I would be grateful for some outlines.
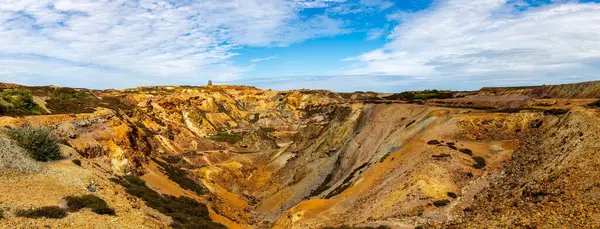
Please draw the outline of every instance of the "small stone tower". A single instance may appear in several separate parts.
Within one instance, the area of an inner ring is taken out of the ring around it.
[[[211,80],[208,80],[208,86],[212,86],[213,85]]]

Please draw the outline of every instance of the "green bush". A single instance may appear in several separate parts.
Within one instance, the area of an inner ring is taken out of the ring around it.
[[[0,115],[35,115],[44,114],[47,112],[33,101],[33,97],[28,91],[17,89],[6,89],[0,93]]]
[[[73,211],[78,211],[83,208],[90,208],[94,212],[98,214],[105,215],[114,215],[116,211],[112,208],[110,208],[104,200],[94,195],[88,194],[90,195],[78,196],[69,196],[64,199],[67,201],[68,210]]]
[[[567,109],[548,109],[550,110],[545,110],[544,113],[546,115],[562,115],[567,113],[570,111]]]
[[[458,195],[456,193],[452,192],[447,192],[447,196],[453,198],[454,199],[458,198]]]
[[[598,100],[592,103],[588,104],[589,107],[597,108],[600,107],[600,100]]]
[[[39,208],[24,210],[20,210],[16,212],[16,215],[20,217],[32,218],[36,219],[37,218],[49,218],[58,219],[63,218],[67,216],[67,212],[63,209],[57,206],[46,206],[44,207]]]
[[[475,164],[473,164],[473,167],[477,169],[481,169],[485,167],[486,165],[486,160],[483,158],[479,156],[474,156],[476,157],[472,157],[475,162]]]
[[[407,100],[409,101],[416,100],[442,99],[451,98],[453,97],[453,92],[449,91],[441,91],[433,89],[434,90],[412,91],[404,92],[384,97],[384,99],[393,100]]]
[[[437,145],[442,144],[437,140],[431,140],[426,143],[429,145]]]
[[[11,129],[6,132],[12,139],[16,141],[19,146],[26,149],[31,155],[34,159],[40,161],[44,161],[57,160],[61,158],[60,148],[59,144],[59,140],[50,130],[42,128],[28,127],[23,128]]]
[[[465,149],[460,149],[459,151],[470,156],[474,155],[472,154],[472,150],[464,148]]]
[[[80,166],[81,166],[81,160],[77,159],[73,159],[72,161],[75,165]]]
[[[234,144],[241,140],[241,137],[237,135],[230,134],[226,132],[220,132],[215,135],[209,137],[211,139],[218,142],[227,142],[231,144]]]
[[[390,227],[381,225],[382,226],[374,227],[359,227],[344,225],[340,225],[342,226],[330,227],[332,226],[326,227],[321,228],[324,229],[390,229]]]
[[[451,202],[449,200],[445,200],[446,199],[442,200],[438,200],[433,202],[433,205],[437,207],[442,207],[447,205]]]

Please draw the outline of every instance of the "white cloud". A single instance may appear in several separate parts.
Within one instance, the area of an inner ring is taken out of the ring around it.
[[[346,0],[296,0],[295,3],[298,6],[304,8],[322,8],[327,7],[333,4],[346,2]]]
[[[360,4],[364,6],[370,7],[374,7],[379,9],[380,10],[385,10],[393,6],[394,4],[393,2],[384,0],[360,0],[359,3]]]
[[[276,59],[279,57],[277,56],[268,56],[268,57],[253,59],[250,61],[254,63],[267,61],[270,60]]]
[[[353,14],[357,14],[372,13],[384,11],[390,8],[396,4],[392,1],[382,0],[360,0],[358,1],[339,1],[340,4],[329,4],[331,7],[327,9],[328,12],[338,14],[344,15]]]
[[[384,35],[385,34],[385,30],[383,29],[372,29],[367,33],[367,37],[366,40],[373,40],[378,39]]]
[[[599,76],[600,62],[600,5],[596,3],[557,2],[538,7],[531,7],[519,1],[495,0],[447,0],[438,2],[432,8],[416,13],[397,13],[388,18],[402,21],[388,37],[390,41],[382,48],[354,57],[345,59],[345,61],[356,61],[358,66],[345,73],[352,75],[360,74],[375,75],[399,75],[410,76],[416,79],[425,79],[458,84],[463,81],[484,81],[493,79],[496,84],[520,82],[530,84],[552,81],[559,78],[567,78],[573,75]]]
[[[308,7],[324,7],[338,0],[214,0],[192,1],[143,0],[136,1],[120,0],[0,0],[0,81],[6,81],[30,84],[42,84],[50,78],[57,79],[51,82],[74,86],[88,85],[88,81],[98,82],[91,87],[124,87],[140,82],[160,84],[177,84],[181,82],[203,82],[208,79],[225,80],[236,79],[250,67],[236,65],[229,60],[241,46],[284,46],[316,37],[331,36],[346,32],[344,22],[324,15],[301,17],[299,12]]]

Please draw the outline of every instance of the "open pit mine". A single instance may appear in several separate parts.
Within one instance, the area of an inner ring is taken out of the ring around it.
[[[263,90],[247,86],[163,86],[116,90],[97,90],[0,84],[0,228],[272,228],[276,229],[369,228],[600,228],[600,81],[549,86],[483,88],[478,91],[457,92],[430,90],[395,94],[368,92],[340,93],[318,90]]]

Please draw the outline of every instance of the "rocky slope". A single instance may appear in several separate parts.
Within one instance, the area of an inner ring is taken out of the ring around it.
[[[267,91],[245,86],[169,87],[144,87],[132,89],[103,91],[52,87],[26,87],[10,84],[1,84],[2,92],[0,126],[6,129],[27,126],[50,128],[62,141],[63,160],[36,164],[36,170],[26,174],[1,174],[0,194],[0,209],[4,209],[0,227],[31,227],[160,228],[175,227],[192,213],[173,214],[157,203],[179,196],[186,196],[199,203],[196,207],[207,214],[207,225],[232,228],[316,228],[345,225],[400,228],[431,227],[472,228],[541,227],[600,227],[600,209],[596,206],[600,192],[597,149],[599,114],[597,108],[587,105],[597,101],[600,86],[596,81],[583,84],[526,88],[487,88],[477,92],[460,92],[437,100],[434,94],[424,100],[404,100],[402,96],[384,95],[369,92],[339,93],[306,90],[284,91]],[[93,193],[115,208],[115,216],[98,215],[88,211],[75,212],[62,219],[29,219],[16,216],[19,210],[63,203],[64,197],[89,193],[91,183],[94,187]],[[1,136],[6,146],[13,143],[5,136]],[[72,163],[71,159],[82,160],[81,167]],[[141,186],[134,178],[139,176],[143,181]]]

